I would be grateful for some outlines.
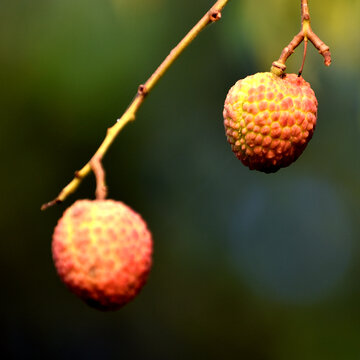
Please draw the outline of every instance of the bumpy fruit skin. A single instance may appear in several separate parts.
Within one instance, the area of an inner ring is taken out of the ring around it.
[[[123,203],[111,200],[79,200],[65,211],[54,230],[52,245],[52,252],[55,266],[60,277],[70,290],[90,305],[101,310],[117,310],[136,296],[146,282],[152,263],[152,237],[143,219],[135,212]]]
[[[237,82],[229,91],[226,98],[223,112],[226,135],[234,153],[243,163],[251,169],[255,169],[267,173],[275,172],[280,168],[288,166],[300,156],[313,134],[315,128],[317,115],[317,100],[314,93],[309,84],[303,78],[293,74],[287,74],[283,78],[269,72],[265,72],[249,76]]]

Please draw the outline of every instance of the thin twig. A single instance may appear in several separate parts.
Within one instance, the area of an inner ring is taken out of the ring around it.
[[[331,62],[331,54],[327,45],[315,34],[311,28],[310,23],[310,16],[308,4],[308,0],[301,0],[301,21],[302,25],[301,30],[283,50],[278,60],[273,62],[271,70],[274,74],[281,76],[285,73],[286,67],[285,63],[289,56],[293,53],[295,48],[305,39],[305,46],[304,50],[303,63],[299,71],[299,75],[301,75],[303,69],[307,48],[307,40],[310,40],[324,58],[324,62],[326,66],[330,66]]]
[[[102,143],[91,159],[95,158],[100,162],[108,149],[124,126],[128,123],[134,120],[137,112],[145,98],[168,69],[179,56],[199,34],[207,25],[217,21],[221,18],[221,12],[229,0],[218,0],[211,8],[178,44],[170,53],[156,70],[145,83],[139,86],[138,91],[134,99],[122,116],[117,121],[114,125],[107,130],[106,136]],[[90,160],[85,166],[78,171],[73,179],[59,194],[55,199],[43,205],[40,209],[44,210],[51,206],[62,202],[72,193],[77,189],[81,182],[92,170]]]
[[[304,67],[307,51],[308,40],[305,36],[304,41],[304,45],[303,58],[301,66],[298,73],[298,77],[300,77],[302,73]]]

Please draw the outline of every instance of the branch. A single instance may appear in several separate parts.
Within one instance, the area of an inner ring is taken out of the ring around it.
[[[122,116],[117,121],[114,125],[107,130],[106,136],[102,143],[89,162],[85,166],[75,173],[75,177],[59,194],[55,199],[42,205],[41,209],[44,210],[54,205],[62,202],[72,193],[76,190],[84,178],[89,174],[92,169],[91,162],[94,159],[100,163],[108,149],[124,126],[135,119],[138,110],[142,104],[147,94],[148,95],[159,80],[179,56],[199,34],[207,25],[217,21],[221,18],[221,10],[225,7],[229,0],[218,0],[211,8],[188,33],[169,54],[147,81],[139,86],[138,91],[134,99]]]
[[[324,62],[326,66],[330,66],[331,62],[331,54],[327,45],[315,34],[311,28],[310,23],[310,16],[308,4],[308,0],[301,0],[301,19],[302,25],[301,30],[283,50],[278,60],[273,62],[271,70],[274,74],[281,76],[285,73],[286,67],[285,63],[288,58],[294,51],[297,46],[303,41],[305,42],[303,59],[301,67],[299,71],[299,76],[301,75],[305,61],[306,54],[307,50],[307,41],[310,40],[324,58]]]

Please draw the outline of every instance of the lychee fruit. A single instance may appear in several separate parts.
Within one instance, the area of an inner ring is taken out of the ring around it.
[[[312,136],[315,128],[317,115],[317,99],[308,82],[295,74],[288,74],[281,77],[269,72],[264,72],[249,76],[237,82],[229,91],[226,98],[223,112],[226,135],[234,153],[248,168],[270,173],[275,172],[281,168],[289,165],[301,155]]]
[[[135,297],[146,282],[152,263],[152,237],[142,217],[129,207],[121,202],[110,200],[78,200],[65,211],[54,230],[52,245],[53,260],[59,276],[70,290],[91,306],[103,310],[117,310]]]

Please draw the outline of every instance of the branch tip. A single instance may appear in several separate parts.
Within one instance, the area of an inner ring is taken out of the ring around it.
[[[324,59],[325,57],[324,62],[325,66],[330,66],[331,64],[331,53],[329,52],[324,54],[323,53]]]
[[[57,205],[63,202],[59,199],[57,198],[53,200],[42,205],[41,207],[41,211],[47,210],[49,208],[55,205]]]

